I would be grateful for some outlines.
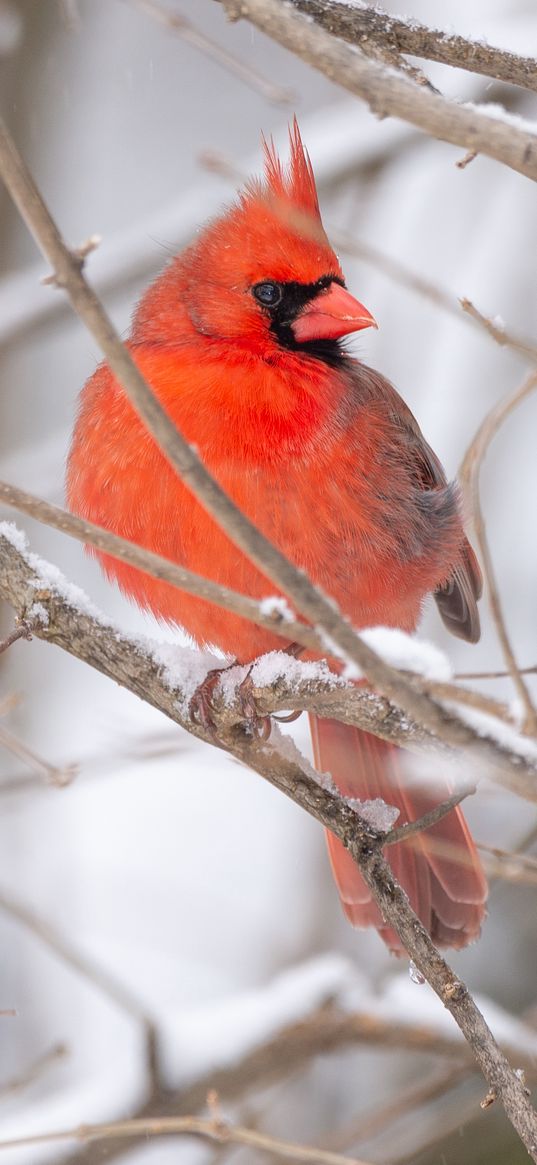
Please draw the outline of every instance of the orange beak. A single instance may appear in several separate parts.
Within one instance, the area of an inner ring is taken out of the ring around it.
[[[291,326],[296,340],[300,343],[321,339],[336,339],[356,331],[369,327],[378,328],[376,321],[363,305],[359,302],[340,284],[333,282],[327,288],[307,304]]]

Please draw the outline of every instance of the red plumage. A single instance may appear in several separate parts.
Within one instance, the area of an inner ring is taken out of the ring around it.
[[[381,375],[345,355],[339,338],[375,322],[344,287],[342,270],[322,228],[313,171],[294,123],[289,169],[284,170],[272,146],[265,146],[265,180],[250,183],[232,208],[208,225],[147,290],[136,310],[128,348],[168,413],[226,491],[265,534],[334,599],[356,627],[378,624],[414,630],[425,594],[434,591],[442,618],[453,632],[474,642],[478,635],[479,568],[463,533],[456,495],[401,397]],[[70,454],[67,481],[68,501],[75,512],[221,583],[258,598],[274,593],[274,586],[236,548],[174,474],[106,365],[101,366],[84,387]],[[441,945],[462,946],[478,935],[487,890],[479,860],[459,809],[421,837],[417,847],[398,846],[388,855],[417,912]],[[103,569],[142,607],[189,632],[199,644],[214,644],[244,662],[282,645],[278,637],[98,552]],[[350,727],[311,718],[317,765],[330,770],[341,791],[362,799],[380,795],[400,808],[403,820],[421,814],[430,799],[404,786],[394,750]],[[355,865],[333,837],[329,851],[346,912],[355,925],[376,925],[391,948],[398,949],[397,937],[385,930]]]

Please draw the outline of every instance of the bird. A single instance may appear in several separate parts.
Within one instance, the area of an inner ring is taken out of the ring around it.
[[[375,625],[415,632],[426,596],[432,593],[445,626],[457,637],[475,644],[481,634],[477,604],[483,587],[478,562],[464,532],[459,497],[403,399],[385,377],[348,352],[345,338],[377,324],[370,312],[348,291],[340,262],[323,228],[313,168],[295,119],[289,130],[289,161],[283,163],[272,141],[263,140],[264,171],[244,185],[234,202],[203,227],[188,246],[175,256],[147,289],[134,310],[127,348],[172,421],[233,501],[283,553],[332,599],[357,630]],[[215,581],[259,600],[275,593],[275,587],[228,537],[173,471],[105,361],[91,375],[81,393],[67,465],[66,489],[69,508],[75,513]],[[388,861],[419,918],[439,947],[462,948],[479,937],[488,890],[481,863],[461,809],[457,806],[429,829],[387,848]],[[418,818],[452,793],[448,779],[440,773],[431,787],[408,780],[398,747],[354,726],[310,714],[313,749],[317,770],[330,773],[338,791],[361,802],[381,799],[398,809],[400,825]],[[90,547],[107,576],[136,604],[167,624],[185,629],[197,645],[215,647],[242,664],[282,647],[282,640],[271,632]],[[327,833],[329,857],[344,912],[355,928],[374,926],[392,953],[404,953],[399,937],[382,917],[352,858],[339,839]]]

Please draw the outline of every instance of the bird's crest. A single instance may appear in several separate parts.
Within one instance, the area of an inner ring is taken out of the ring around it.
[[[247,202],[249,198],[263,198],[277,204],[290,203],[294,209],[320,220],[320,212],[314,172],[308,153],[303,144],[296,116],[289,128],[290,160],[287,166],[283,166],[272,137],[269,141],[263,137],[264,165],[264,180],[254,179],[247,183],[243,198]]]

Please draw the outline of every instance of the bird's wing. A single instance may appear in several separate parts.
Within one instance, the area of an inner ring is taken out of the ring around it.
[[[471,643],[476,643],[480,637],[480,621],[477,605],[482,593],[482,577],[477,558],[468,540],[464,538],[461,550],[461,556],[450,578],[435,591],[434,596],[441,617],[448,630],[455,636]],[[398,404],[396,415],[398,423],[405,429],[416,465],[418,479],[423,488],[432,489],[446,487],[446,477],[440,461],[425,439],[410,409],[401,400],[402,410]]]

